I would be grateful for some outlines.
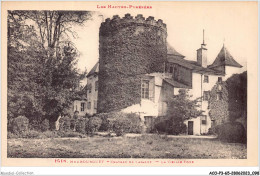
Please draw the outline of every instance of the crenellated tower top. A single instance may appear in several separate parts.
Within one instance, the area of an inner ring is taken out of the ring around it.
[[[111,18],[113,19],[107,18],[101,25],[101,32],[105,30],[105,31],[109,31],[122,28],[133,25],[139,26],[143,25],[144,26],[148,26],[155,27],[162,30],[166,32],[167,30],[166,25],[161,19],[155,20],[153,16],[149,16],[148,18],[144,18],[142,14],[138,14],[138,15],[134,17],[128,13],[123,17],[121,18],[117,15],[115,15]]]

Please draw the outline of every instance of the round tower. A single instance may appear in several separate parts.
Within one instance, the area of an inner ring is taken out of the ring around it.
[[[166,43],[167,33],[166,24],[160,19],[157,21],[151,16],[145,19],[142,15],[138,15],[134,18],[130,14],[126,14],[122,19],[117,14],[111,19],[107,19],[101,24],[99,36],[99,77],[98,108],[98,112],[108,112],[121,109],[134,104],[140,103],[141,97],[141,76],[148,73],[159,72],[164,72],[164,66],[167,56],[167,47]]]

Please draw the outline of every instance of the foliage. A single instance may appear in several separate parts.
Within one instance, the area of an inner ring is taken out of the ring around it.
[[[209,115],[211,118],[211,120],[215,120],[216,125],[218,124],[222,124],[228,122],[229,117],[228,104],[228,95],[227,86],[226,82],[220,82],[222,83],[217,82],[215,86],[212,89],[210,93],[209,106],[210,112],[209,110]],[[219,92],[219,87],[221,87],[221,89],[222,99],[217,100],[217,95]]]
[[[63,117],[60,119],[60,128],[58,128],[62,131],[67,131],[71,130],[71,123],[72,119],[67,116]]]
[[[215,135],[216,133],[216,127],[212,127],[208,129],[208,135]]]
[[[84,135],[80,133],[73,131],[60,131],[56,134],[60,137],[80,137],[80,138],[84,137]]]
[[[215,120],[216,124],[217,125],[218,125],[229,122],[233,122],[237,119],[242,118],[240,117],[246,118],[247,114],[247,72],[243,72],[242,74],[235,74],[233,75],[225,81],[221,83],[218,83],[212,88],[211,92],[211,96],[209,102],[209,110],[210,108],[209,114],[211,118],[211,119]],[[221,100],[217,100],[217,93],[219,92],[219,88],[217,87],[221,87],[222,98]]]
[[[216,132],[217,134],[219,139],[225,141],[229,142],[233,142],[246,143],[247,140],[246,133],[245,129],[241,123],[237,122],[230,122],[228,123],[222,124],[216,127]]]
[[[132,105],[137,104],[141,101],[141,75],[156,72],[164,72],[164,60],[167,56],[167,49],[165,37],[166,37],[166,32],[163,28],[150,25],[146,25],[131,23],[123,23],[119,20],[115,20],[117,24],[116,25],[112,24],[102,25],[100,29],[99,76],[99,82],[98,113],[117,111]],[[159,31],[160,35],[157,35]]]
[[[48,119],[44,119],[41,124],[41,129],[42,131],[46,131],[49,130],[50,126],[49,124],[49,120]]]
[[[123,133],[141,133],[142,131],[141,121],[140,116],[134,113],[113,112],[112,112],[108,112],[110,113],[101,113],[96,115],[103,120],[99,130],[102,131],[108,131],[113,132],[120,131],[119,129],[125,124],[123,123],[128,123],[128,127],[125,128],[125,130],[123,130]],[[116,128],[114,125],[116,121],[121,121],[117,123],[116,124]]]
[[[10,132],[7,133],[7,137],[8,139],[15,138],[33,138],[37,139],[52,138],[70,137],[80,137],[81,139],[85,135],[77,132],[71,131],[49,131],[49,130],[44,132],[33,130],[29,130],[29,131],[22,133],[17,134]]]
[[[244,72],[240,74],[235,74],[230,77],[230,78],[226,80],[226,82],[228,89],[228,108],[230,119],[230,121],[234,121],[242,117],[247,118],[247,72]]]
[[[92,134],[98,131],[102,123],[102,119],[101,119],[98,117],[91,117],[88,122],[87,127],[87,132],[90,134]]]
[[[81,133],[84,134],[85,132],[85,130],[86,126],[85,128],[86,124],[85,126],[86,120],[86,119],[82,117],[79,117],[76,121],[76,128],[75,126],[76,131]]]
[[[59,115],[64,113],[70,106],[74,96],[77,90],[79,79],[82,78],[75,66],[78,54],[76,49],[70,41],[69,33],[75,34],[71,27],[75,25],[83,25],[85,21],[89,20],[91,14],[86,11],[8,11],[8,120],[21,115],[27,116],[31,123],[34,120],[41,121],[47,118],[52,125],[57,119]]]
[[[152,132],[163,133],[169,133],[171,129],[170,122],[168,119],[169,118],[163,117],[157,117],[155,120],[154,124],[154,128],[153,128]]]
[[[100,113],[95,116],[99,117],[102,121],[102,122],[99,130],[102,131],[109,131],[109,129],[111,129],[109,125],[109,120],[108,119],[111,115],[111,113]]]
[[[129,119],[125,118],[116,118],[110,121],[110,123],[111,121],[113,125],[112,126],[113,132],[115,132],[117,136],[121,136],[130,131],[130,129],[131,121]]]
[[[126,117],[130,122],[130,126],[129,124],[130,127],[129,132],[132,133],[140,133],[142,132],[142,128],[141,123],[142,123],[140,117],[140,116],[135,113],[128,113],[127,112]]]
[[[17,134],[22,133],[24,133],[28,131],[29,129],[29,119],[28,119],[24,116],[20,116],[16,117],[14,120],[13,118],[12,125],[13,128],[12,129],[13,133]]]
[[[158,130],[162,130],[162,128],[158,126],[162,125],[164,126],[167,133],[176,135],[177,134],[184,133],[186,130],[186,126],[184,123],[184,121],[189,119],[198,117],[203,112],[198,110],[199,105],[198,104],[199,99],[191,100],[191,96],[188,94],[188,90],[184,89],[180,89],[178,95],[174,95],[168,102],[168,107],[167,116],[161,121],[156,126]]]

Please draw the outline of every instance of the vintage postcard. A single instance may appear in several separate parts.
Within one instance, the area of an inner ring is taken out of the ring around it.
[[[257,85],[258,69],[258,2],[107,2],[2,2],[2,30],[1,93],[2,166],[258,166],[258,89]]]

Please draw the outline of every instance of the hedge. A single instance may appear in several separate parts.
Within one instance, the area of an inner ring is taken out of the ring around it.
[[[13,119],[12,124],[12,129],[13,133],[17,134],[22,133],[24,133],[28,131],[29,129],[29,119],[24,116],[18,116],[17,118]]]
[[[228,123],[227,123],[220,125],[217,126],[215,131],[216,131],[217,134],[219,139],[223,141],[230,142],[246,143],[247,140],[246,131],[241,123],[237,122],[230,122]]]
[[[87,133],[92,134],[98,131],[102,123],[102,119],[98,117],[91,117],[88,121],[86,128]]]

